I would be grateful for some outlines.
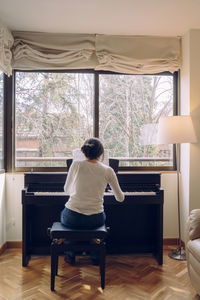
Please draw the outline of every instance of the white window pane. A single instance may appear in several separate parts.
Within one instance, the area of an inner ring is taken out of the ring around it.
[[[164,76],[122,75],[104,74],[100,76],[100,98],[99,111],[100,125],[100,137],[104,144],[105,148],[109,150],[110,157],[120,158],[120,166],[173,166],[172,155],[172,145],[156,145],[156,136],[157,126],[160,116],[173,115],[173,76]]]
[[[60,73],[16,72],[16,99],[16,122],[15,126],[16,138],[16,154],[15,158],[16,162],[16,167],[66,167],[66,158],[72,157],[72,150],[81,146],[84,140],[93,134],[93,89],[93,74],[67,73]]]

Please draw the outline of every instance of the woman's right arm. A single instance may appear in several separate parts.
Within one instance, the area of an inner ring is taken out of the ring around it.
[[[72,163],[68,172],[66,181],[64,187],[64,191],[68,194],[70,194],[71,190],[74,180],[77,169],[78,164],[76,163],[78,162],[72,162]]]
[[[119,185],[117,177],[113,169],[112,168],[108,168],[107,173],[108,171],[107,175],[108,173],[108,179],[107,177],[108,182],[111,187],[115,197],[117,201],[122,202],[124,201],[124,196],[125,198],[124,194]]]

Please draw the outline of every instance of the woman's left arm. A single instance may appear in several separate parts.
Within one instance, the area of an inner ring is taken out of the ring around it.
[[[120,187],[117,177],[113,169],[112,168],[108,168],[107,173],[108,171],[108,182],[112,189],[114,193],[115,197],[117,201],[122,202],[124,201],[124,197],[125,197],[123,192]]]

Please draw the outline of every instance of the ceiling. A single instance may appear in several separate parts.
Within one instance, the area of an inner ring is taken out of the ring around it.
[[[190,29],[200,29],[200,0],[0,0],[0,20],[4,22],[11,30],[51,32],[58,33],[90,33],[126,35],[152,35],[175,36],[182,36]]]

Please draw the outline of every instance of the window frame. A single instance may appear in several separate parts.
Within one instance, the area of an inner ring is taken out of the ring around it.
[[[3,73],[3,98],[2,109],[3,109],[1,113],[2,113],[2,116],[3,120],[2,118],[3,131],[2,129],[3,135],[2,139],[3,143],[2,147],[3,153],[3,167],[0,168],[0,174],[5,173],[5,167],[6,159],[5,155],[6,157],[5,146],[5,140],[6,136],[5,131],[5,73],[1,72]]]
[[[5,116],[4,139],[5,139],[4,146],[5,164],[5,168],[7,172],[26,172],[30,171],[39,172],[65,172],[67,167],[15,167],[15,84],[16,72],[27,72],[36,73],[40,72],[53,73],[90,73],[94,74],[94,113],[93,130],[93,134],[95,137],[99,137],[99,74],[110,74],[119,75],[123,73],[118,73],[106,71],[97,71],[90,69],[78,69],[76,70],[14,70],[12,75],[10,78],[5,75],[4,86],[5,84],[4,95],[4,110]],[[146,166],[142,167],[119,167],[119,171],[127,171],[131,172],[138,171],[176,171],[176,152],[175,145],[173,145],[173,166],[160,166],[150,167]],[[172,73],[168,72],[162,72],[164,73],[150,74],[140,74],[143,75],[152,75],[173,76],[173,115],[177,115],[178,109],[178,84],[179,72]],[[122,74],[125,75],[132,75],[130,74]]]

